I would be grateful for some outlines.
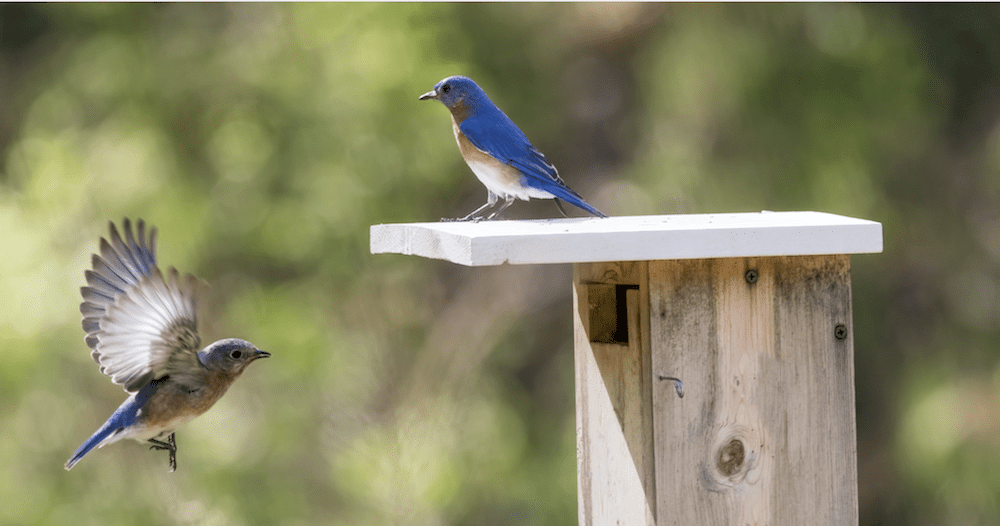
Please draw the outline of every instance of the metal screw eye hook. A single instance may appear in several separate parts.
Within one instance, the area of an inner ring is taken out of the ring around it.
[[[683,399],[684,393],[683,382],[679,379],[675,377],[660,375],[658,375],[659,380],[669,380],[674,382],[676,392],[679,397]]]

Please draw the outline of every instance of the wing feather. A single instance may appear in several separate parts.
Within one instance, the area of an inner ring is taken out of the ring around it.
[[[600,217],[606,217],[603,213],[584,201],[582,197],[566,185],[553,164],[538,150],[531,144],[521,130],[498,108],[483,109],[485,115],[466,118],[459,126],[462,132],[476,148],[509,165],[514,167],[525,176],[524,184],[551,194]]]
[[[133,234],[131,222],[127,219],[122,223],[123,237],[114,224],[110,224],[110,242],[101,237],[100,254],[92,257],[93,270],[84,271],[88,286],[80,288],[84,301],[81,305],[82,325],[87,335],[85,340],[102,372],[130,392],[136,392],[153,380],[170,374],[189,375],[200,367],[197,356],[200,340],[197,331],[195,278],[189,274],[182,280],[176,269],[170,268],[166,278],[156,265],[155,251],[156,229],[151,227],[147,238],[146,224],[140,219],[137,223],[137,236]]]
[[[501,110],[497,109],[491,118],[470,117],[460,124],[460,129],[475,147],[499,160],[516,168],[525,175],[541,184],[565,186],[554,165],[548,161],[542,153],[534,147],[520,129]]]

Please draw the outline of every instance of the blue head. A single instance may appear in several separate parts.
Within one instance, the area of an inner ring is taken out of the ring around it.
[[[240,339],[232,338],[218,341],[198,352],[199,360],[209,371],[224,371],[234,375],[240,374],[250,362],[260,358],[270,357],[270,353],[261,351],[249,342]]]
[[[438,82],[432,90],[420,96],[418,100],[437,100],[453,111],[465,107],[475,107],[481,102],[490,100],[482,89],[471,79],[467,77],[458,75],[448,77]]]

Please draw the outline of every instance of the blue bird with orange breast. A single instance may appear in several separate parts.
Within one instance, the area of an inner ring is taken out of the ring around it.
[[[473,80],[464,76],[452,76],[439,81],[431,91],[420,96],[419,100],[439,100],[451,111],[454,133],[463,157],[476,176],[488,189],[488,202],[458,221],[494,219],[516,199],[527,200],[531,198],[554,199],[561,212],[566,215],[558,201],[564,200],[598,217],[607,216],[584,201],[582,197],[568,187],[560,177],[555,167],[528,140],[521,130],[499,109]],[[504,201],[498,209],[486,216],[486,211],[496,205],[501,197]]]
[[[176,446],[174,429],[208,410],[222,395],[251,362],[271,355],[246,341],[233,338],[220,340],[200,350],[196,313],[196,279],[190,273],[182,278],[172,266],[165,277],[156,264],[155,249],[156,229],[152,228],[147,240],[145,223],[140,219],[137,224],[138,240],[133,234],[129,219],[123,222],[124,240],[114,225],[110,224],[110,242],[100,239],[100,254],[92,257],[93,270],[84,272],[88,286],[81,288],[84,301],[81,305],[86,341],[101,372],[131,395],[92,436],[65,463],[68,471],[91,450],[127,438],[152,443],[151,449],[168,450],[170,471],[176,470]]]

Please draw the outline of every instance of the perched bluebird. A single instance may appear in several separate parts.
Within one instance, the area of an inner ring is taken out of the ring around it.
[[[84,271],[88,286],[80,288],[84,301],[81,305],[86,341],[101,372],[131,395],[92,436],[65,463],[68,471],[91,450],[127,438],[150,442],[153,449],[169,451],[170,472],[176,469],[176,447],[174,431],[180,425],[207,411],[251,362],[271,355],[246,341],[234,338],[217,341],[201,350],[196,319],[196,278],[189,274],[181,278],[177,270],[171,267],[166,278],[156,265],[155,250],[156,228],[151,228],[148,240],[143,220],[137,222],[138,240],[134,237],[129,219],[123,221],[124,241],[113,223],[109,225],[111,242],[100,239],[101,256],[92,255],[93,271]]]
[[[420,96],[419,100],[433,99],[442,102],[451,112],[454,132],[461,154],[471,169],[488,190],[488,202],[458,221],[483,220],[485,212],[503,198],[504,203],[484,219],[494,219],[516,199],[527,200],[531,198],[556,199],[556,204],[565,216],[558,199],[566,201],[598,217],[607,216],[587,203],[561,180],[555,167],[529,141],[520,129],[499,109],[473,80],[464,76],[452,76],[439,81],[432,90]]]

